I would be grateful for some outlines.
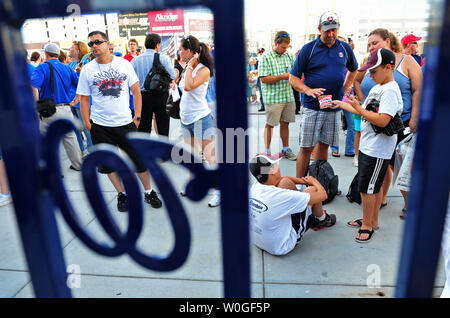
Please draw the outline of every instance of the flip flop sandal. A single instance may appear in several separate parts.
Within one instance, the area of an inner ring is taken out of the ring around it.
[[[340,157],[340,156],[339,152],[335,151],[333,151],[332,154],[333,157]]]
[[[362,220],[364,219],[358,219],[356,220],[347,222],[347,226],[354,228],[360,228],[362,225]],[[378,227],[373,227],[373,230],[377,230],[380,228]],[[358,226],[350,224],[353,222],[358,224]]]
[[[360,228],[362,225],[362,220],[364,219],[358,219],[356,220],[347,222],[347,226],[354,228]],[[353,225],[351,224],[352,222],[357,224],[359,225]]]
[[[382,203],[380,207],[380,209],[386,206],[387,206],[387,201],[386,203]]]
[[[374,232],[373,228],[371,231],[367,230],[361,230],[361,229],[357,232],[360,234],[369,234],[369,237],[367,239],[363,240],[356,238],[355,239],[356,242],[361,243],[367,243],[372,240]]]

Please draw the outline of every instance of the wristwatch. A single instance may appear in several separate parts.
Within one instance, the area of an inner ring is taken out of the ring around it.
[[[138,121],[142,120],[141,119],[141,117],[135,116],[132,118]]]

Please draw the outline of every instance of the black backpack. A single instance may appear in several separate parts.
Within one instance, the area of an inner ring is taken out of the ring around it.
[[[325,189],[327,193],[328,197],[322,204],[326,204],[333,200],[336,195],[339,194],[338,185],[339,181],[338,180],[338,176],[334,174],[334,171],[329,162],[325,160],[319,159],[310,164],[308,171],[308,174],[313,177],[317,179]]]
[[[144,84],[144,87],[147,92],[155,94],[162,94],[168,92],[169,86],[172,80],[169,74],[165,68],[161,65],[158,52],[154,54],[154,59],[152,67],[146,76]]]
[[[361,195],[359,189],[359,183],[358,172],[353,179],[350,185],[348,192],[346,196],[350,203],[351,201],[351,203],[355,202],[359,204],[361,204]]]

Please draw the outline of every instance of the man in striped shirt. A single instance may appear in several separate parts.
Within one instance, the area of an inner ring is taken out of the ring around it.
[[[295,105],[293,93],[289,80],[289,73],[294,61],[292,54],[287,51],[290,46],[290,36],[287,32],[281,31],[276,34],[273,49],[265,53],[260,61],[258,70],[261,81],[262,92],[266,110],[266,123],[264,135],[265,143],[266,153],[270,154],[270,147],[272,136],[274,126],[280,125],[280,136],[282,140],[283,147],[282,152],[283,157],[292,160],[296,160],[296,156],[289,147],[289,123],[295,122]]]

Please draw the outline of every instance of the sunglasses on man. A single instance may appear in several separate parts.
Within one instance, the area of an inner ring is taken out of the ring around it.
[[[96,45],[98,46],[99,45],[105,42],[109,42],[106,40],[100,40],[96,39],[98,40],[88,42],[88,46],[91,47],[95,44]]]

